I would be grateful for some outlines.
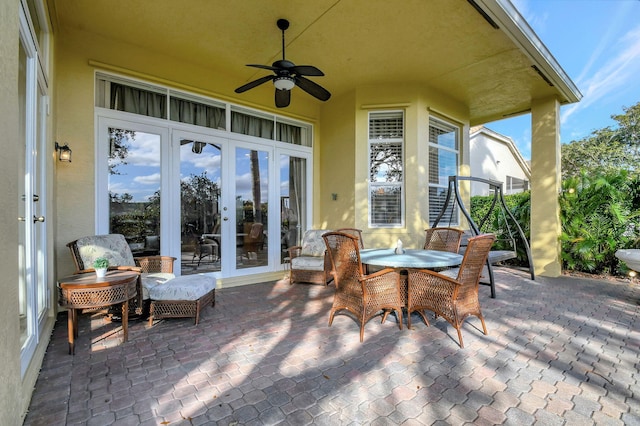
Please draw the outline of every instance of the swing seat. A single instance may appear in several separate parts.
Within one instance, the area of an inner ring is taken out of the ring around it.
[[[511,230],[511,225],[516,229],[528,261],[531,279],[535,281],[535,276],[530,248],[524,233],[517,221],[506,205],[503,194],[503,186],[502,182],[477,177],[465,176],[449,176],[449,183],[445,199],[439,214],[431,226],[436,227],[444,217],[449,212],[449,221],[447,226],[457,226],[460,222],[454,213],[458,210],[462,214],[471,228],[463,235],[459,253],[464,254],[470,237],[491,232],[486,229],[487,222],[496,207],[501,214],[510,238],[496,240],[495,249],[490,251],[482,274],[483,278],[488,278],[488,282],[480,281],[487,284],[491,287],[491,297],[495,299],[495,282],[491,265],[503,262],[507,260],[517,258],[516,241]],[[488,193],[493,195],[493,202],[478,225],[473,221],[460,196],[459,187],[459,181],[467,181],[471,183],[480,183],[488,185],[489,189]],[[455,270],[446,272],[455,273]]]
[[[516,258],[517,254],[515,250],[491,250],[489,253],[488,259],[491,264],[496,264],[508,260]],[[464,255],[468,243],[468,239],[474,236],[470,231],[466,231],[463,235],[460,248],[458,252],[459,254]]]

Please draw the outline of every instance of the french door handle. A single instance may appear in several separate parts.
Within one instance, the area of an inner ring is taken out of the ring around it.
[[[18,217],[18,221],[23,222],[27,221],[26,220],[25,217]]]
[[[43,216],[36,217],[35,214],[33,217],[33,221],[34,223],[39,222],[45,222],[45,217]]]

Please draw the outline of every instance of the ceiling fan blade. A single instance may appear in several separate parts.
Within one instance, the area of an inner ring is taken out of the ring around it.
[[[314,76],[324,76],[325,74],[320,70],[317,67],[308,65],[299,65],[291,68],[290,71],[299,75]]]
[[[281,108],[289,106],[290,102],[291,92],[290,90],[283,90],[275,89],[275,101],[276,107]]]
[[[279,71],[281,68],[276,67],[272,66],[257,64],[246,64],[246,66],[251,67],[259,68],[261,69],[265,69],[273,71]]]
[[[312,81],[301,76],[294,77],[295,82],[301,89],[320,100],[327,101],[331,96],[330,92],[325,89],[316,83]]]
[[[265,76],[258,79],[248,83],[235,89],[236,94],[237,93],[242,93],[248,90],[258,86],[266,82],[271,81],[273,80],[275,76]]]

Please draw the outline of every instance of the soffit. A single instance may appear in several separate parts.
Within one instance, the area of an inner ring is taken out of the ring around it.
[[[269,64],[281,57],[281,35],[275,24],[277,18],[286,18],[292,23],[286,34],[288,59],[300,65],[311,64],[321,69],[326,75],[315,80],[337,96],[361,86],[402,82],[421,84],[453,97],[458,102],[468,106],[471,124],[479,124],[529,109],[532,99],[558,95],[560,102],[575,101],[548,84],[531,67],[533,62],[504,31],[494,29],[466,0],[406,0],[399,2],[384,0],[247,0],[230,2],[226,0],[161,0],[132,2],[128,0],[50,0],[55,27],[79,29],[180,59],[212,70],[212,77],[218,73],[235,76],[238,86],[268,73],[268,71],[245,67],[248,63]],[[272,94],[264,102],[272,104]]]

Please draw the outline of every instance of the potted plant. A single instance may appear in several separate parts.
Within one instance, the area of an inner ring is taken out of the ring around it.
[[[97,277],[104,277],[106,273],[109,263],[108,259],[101,257],[98,258],[94,260],[93,266],[96,272]]]

